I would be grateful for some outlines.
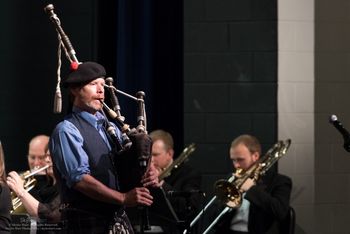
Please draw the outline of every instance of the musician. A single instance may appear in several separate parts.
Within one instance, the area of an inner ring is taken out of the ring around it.
[[[178,167],[173,169],[170,175],[160,182],[161,185],[165,192],[165,193],[169,193],[169,191],[184,192],[183,194],[190,193],[194,191],[200,191],[201,187],[201,175],[198,171],[187,164],[183,163]],[[173,139],[170,133],[160,129],[150,132],[153,143],[152,148],[152,160],[155,166],[159,170],[159,174],[172,164],[174,157],[174,144]],[[187,196],[167,196],[178,217],[182,221],[189,222],[197,213],[200,206],[202,195],[200,192],[195,192],[191,195]]]
[[[28,148],[28,164],[31,171],[35,170],[46,165],[45,158],[46,160],[45,148],[47,147],[49,140],[49,136],[45,135],[37,135],[30,140]],[[44,170],[41,174],[45,174]]]
[[[49,136],[40,134],[40,135],[35,136],[30,140],[28,150],[28,164],[31,171],[35,171],[47,165],[47,158],[48,156],[47,152],[49,140]],[[37,200],[42,203],[47,203],[51,201],[51,200],[55,198],[58,192],[57,188],[53,184],[52,177],[46,174],[47,170],[43,170],[34,175],[36,182],[34,188],[28,192]]]
[[[59,209],[60,201],[58,191],[56,187],[56,180],[53,171],[52,166],[52,162],[50,154],[48,150],[48,144],[46,147],[46,153],[45,164],[50,166],[46,170],[47,175],[52,184],[48,184],[49,188],[53,190],[51,195],[52,199],[45,202],[40,202],[28,192],[24,189],[24,182],[22,178],[14,171],[8,173],[7,182],[8,185],[21,201],[24,207],[30,216],[36,218],[40,218],[38,228],[40,232],[40,224],[52,223],[57,224],[60,220],[60,213]],[[56,225],[46,225],[45,234],[50,228],[55,229],[60,228]]]
[[[74,67],[63,83],[69,90],[73,107],[70,113],[56,127],[50,140],[50,150],[52,154],[56,176],[58,180],[62,203],[62,216],[67,222],[67,233],[110,233],[134,233],[124,210],[124,206],[130,206],[141,205],[150,206],[153,201],[147,186],[159,183],[154,171],[148,169],[141,182],[145,187],[135,187],[129,191],[125,192],[118,191],[119,187],[118,180],[119,175],[112,164],[114,155],[111,151],[114,147],[114,143],[106,132],[105,127],[107,121],[101,113],[102,106],[101,102],[104,98],[104,89],[106,72],[103,66],[94,62],[86,62]],[[144,134],[139,133],[133,140],[139,141],[131,146],[138,145],[143,149],[150,148],[151,140]],[[136,148],[135,151],[123,151],[125,152],[137,152]],[[121,133],[116,129],[117,135]],[[125,168],[132,165],[124,165]],[[125,156],[122,152],[121,157]]]
[[[1,145],[1,141],[0,143],[0,233],[11,233],[11,229],[10,224],[11,226],[11,220],[10,211],[12,207],[11,197],[10,192],[10,190],[6,183],[6,179],[5,162],[3,153]]]
[[[285,218],[289,209],[289,203],[292,186],[291,179],[274,171],[271,169],[262,177],[256,182],[250,178],[242,185],[241,190],[243,193],[243,201],[240,207],[228,213],[222,217],[216,228],[216,233],[240,234],[243,233],[265,233],[273,226],[274,222]],[[249,135],[241,135],[232,141],[230,151],[230,157],[232,161],[234,169],[241,169],[245,170],[258,161],[261,155],[261,145],[256,137]]]

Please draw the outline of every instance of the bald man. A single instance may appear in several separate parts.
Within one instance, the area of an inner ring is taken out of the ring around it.
[[[46,157],[46,150],[48,145],[49,139],[49,137],[45,135],[37,135],[30,140],[28,151],[28,164],[31,171],[36,170],[46,165],[45,159]],[[40,173],[41,174],[45,174],[45,170]]]
[[[28,164],[31,171],[35,171],[47,165],[47,161],[45,160],[49,154],[48,151],[49,136],[45,135],[37,135],[30,140],[28,150]],[[35,187],[29,192],[35,199],[42,203],[46,203],[51,201],[58,193],[57,187],[53,185],[52,178],[46,175],[47,169],[35,174],[34,177],[36,181]]]

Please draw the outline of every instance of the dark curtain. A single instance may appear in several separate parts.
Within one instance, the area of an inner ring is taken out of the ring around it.
[[[24,170],[28,168],[26,155],[29,141],[33,136],[40,134],[50,135],[56,124],[61,121],[67,109],[66,89],[62,89],[64,97],[63,104],[63,113],[59,115],[53,113],[53,98],[56,84],[57,54],[57,37],[55,29],[43,9],[47,4],[52,3],[64,29],[77,53],[78,61],[97,61],[105,66],[109,76],[114,77],[116,87],[133,95],[139,90],[143,90],[146,94],[146,103],[149,131],[156,128],[163,128],[173,134],[177,147],[182,147],[183,129],[182,112],[182,2],[177,0],[169,1],[147,0],[107,0],[103,1],[91,0],[82,0],[72,1],[64,0],[26,1],[14,0],[0,2],[0,26],[2,33],[0,40],[0,61],[2,85],[0,89],[0,139],[4,147],[7,170]],[[136,103],[119,95],[123,114],[126,118],[126,122],[132,126],[136,126]],[[62,54],[62,78],[68,73],[69,67],[67,59]]]
[[[0,97],[0,139],[4,148],[7,171],[16,170],[20,171],[28,169],[27,160],[28,143],[33,136],[40,134],[50,135],[55,126],[63,117],[63,113],[59,115],[53,113],[53,99],[55,91],[57,77],[56,73],[57,65],[57,35],[53,25],[44,11],[44,7],[50,3],[54,4],[56,12],[61,21],[62,26],[69,37],[80,61],[95,60],[94,49],[96,44],[94,39],[95,31],[95,2],[91,0],[79,0],[75,1],[61,0],[27,1],[13,0],[11,1],[0,1],[0,27],[1,31],[0,42],[0,67],[2,72],[1,76]],[[68,69],[68,62],[62,54],[62,77],[66,76]],[[63,112],[65,112],[67,100],[63,100]],[[66,92],[62,87],[62,93]]]
[[[182,1],[175,0],[166,2],[159,0],[155,1],[133,0],[120,0],[116,2],[99,2],[99,39],[98,60],[102,62],[113,77],[115,87],[134,96],[137,91],[143,91],[147,94],[145,98],[148,132],[160,128],[170,132],[174,138],[176,151],[179,152],[183,146],[183,34]],[[132,126],[136,126],[137,106],[135,100],[118,95],[121,106],[121,112],[126,118],[125,122]]]

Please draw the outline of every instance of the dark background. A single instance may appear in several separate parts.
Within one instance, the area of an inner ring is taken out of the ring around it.
[[[192,142],[196,144],[196,149],[188,163],[200,170],[203,176],[203,190],[210,193],[215,181],[233,170],[228,155],[229,143],[238,135],[247,133],[257,136],[263,145],[263,153],[277,141],[277,0],[234,0],[224,1],[222,5],[213,0],[190,0],[186,1],[172,0],[111,0],[99,1],[95,0],[25,1],[0,1],[0,67],[1,71],[0,102],[0,139],[4,146],[7,171],[28,169],[26,157],[29,139],[38,134],[50,134],[57,123],[62,120],[68,103],[66,99],[63,100],[63,114],[53,114],[53,99],[56,85],[57,53],[58,42],[55,27],[43,9],[49,3],[54,4],[56,13],[77,54],[79,61],[95,61],[104,65],[107,71],[107,75],[113,77],[117,88],[133,95],[140,90],[145,91],[148,131],[160,128],[168,131],[174,136],[176,156],[180,153],[184,147]],[[126,118],[126,123],[136,127],[136,102],[119,95],[122,113]],[[62,55],[62,78],[69,71],[68,60]],[[62,89],[64,97],[67,90]]]
[[[64,97],[62,115],[53,113],[53,99],[56,85],[57,55],[58,40],[54,25],[44,11],[44,7],[50,3],[54,4],[55,12],[59,18],[63,29],[68,36],[76,52],[79,62],[95,61],[104,65],[107,71],[107,75],[113,77],[117,88],[134,96],[138,90],[143,90],[146,94],[146,108],[149,131],[158,128],[162,128],[172,133],[177,144],[177,152],[183,145],[183,58],[183,34],[182,1],[140,1],[94,1],[90,0],[66,1],[15,1],[0,1],[0,26],[1,30],[0,45],[1,76],[0,99],[0,138],[4,147],[7,171],[14,170],[23,170],[27,168],[27,162],[26,158],[28,143],[33,136],[40,134],[50,135],[56,124],[62,119],[68,104]],[[122,114],[126,117],[126,123],[136,127],[136,103],[124,97],[119,96]],[[63,77],[68,73],[69,64],[64,54],[62,54],[62,63],[61,76]],[[65,97],[67,90],[61,89]]]
[[[207,192],[207,198],[210,199],[215,181],[224,178],[233,171],[232,162],[229,157],[229,150],[231,142],[234,138],[242,134],[251,134],[257,136],[265,153],[278,139],[277,128],[278,117],[277,112],[277,52],[278,48],[277,37],[277,0],[189,0],[184,2],[184,139],[184,143],[196,142],[197,148],[188,162],[202,171],[203,179],[203,190]]]

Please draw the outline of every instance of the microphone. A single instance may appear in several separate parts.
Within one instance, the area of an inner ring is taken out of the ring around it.
[[[171,190],[166,192],[167,197],[173,197],[171,198],[178,197],[183,197],[187,198],[193,195],[199,194],[204,196],[206,194],[203,191],[199,190],[180,191],[175,190]]]
[[[331,115],[329,120],[333,125],[341,134],[342,135],[344,140],[344,144],[343,146],[346,151],[350,152],[350,136],[349,132],[345,129],[343,125],[338,119],[336,115]]]

